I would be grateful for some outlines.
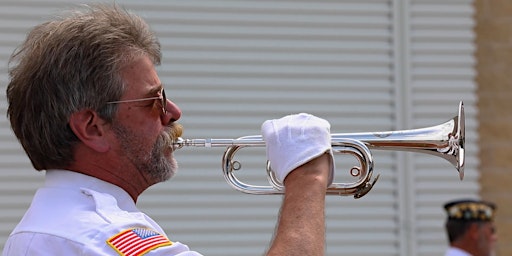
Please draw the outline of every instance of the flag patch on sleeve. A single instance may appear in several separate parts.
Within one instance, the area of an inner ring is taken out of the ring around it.
[[[172,245],[172,242],[166,237],[153,230],[145,228],[134,228],[125,230],[113,236],[107,240],[107,243],[114,249],[122,256],[140,256],[156,248]]]

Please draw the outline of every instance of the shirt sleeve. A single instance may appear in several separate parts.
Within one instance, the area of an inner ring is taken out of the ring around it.
[[[3,256],[21,255],[42,256],[51,256],[82,255],[82,245],[76,242],[63,238],[46,234],[36,233],[25,232],[19,233],[10,236],[4,247]]]
[[[180,256],[203,256],[203,255],[195,251],[190,251],[188,247],[188,246],[185,245],[178,242],[173,242],[172,246],[161,247],[148,252],[143,256],[165,256],[169,255]]]
[[[10,236],[4,247],[2,256],[24,255],[37,256],[67,256],[72,255],[95,256],[118,256],[123,254],[116,251],[105,243],[104,246],[85,245],[81,243],[64,238],[58,236],[40,233],[22,232]],[[144,256],[202,256],[202,254],[194,251],[190,251],[188,246],[175,241],[171,246],[165,246],[153,249],[145,253]]]

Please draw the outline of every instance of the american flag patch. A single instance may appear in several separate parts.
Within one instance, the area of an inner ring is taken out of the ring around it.
[[[107,240],[107,243],[114,249],[122,256],[140,256],[156,248],[164,246],[172,245],[172,242],[166,237],[158,233],[153,230],[145,228],[134,228],[125,230],[113,236]]]

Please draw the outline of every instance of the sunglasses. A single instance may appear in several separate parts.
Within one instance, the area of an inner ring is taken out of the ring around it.
[[[161,96],[145,98],[135,99],[130,100],[112,101],[105,103],[108,104],[113,104],[124,103],[135,102],[151,100],[155,100],[159,99],[162,107],[162,112],[164,115],[167,114],[166,106],[167,104],[167,100],[166,96],[165,91],[166,90],[162,89],[161,94]]]

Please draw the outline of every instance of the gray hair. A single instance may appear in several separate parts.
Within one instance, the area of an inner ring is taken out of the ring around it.
[[[95,111],[108,122],[112,122],[117,106],[106,102],[120,99],[124,91],[120,70],[131,60],[142,55],[148,56],[157,66],[161,60],[160,45],[157,38],[143,19],[118,6],[100,5],[91,5],[74,11],[68,16],[49,21],[34,27],[25,40],[15,51],[9,61],[9,70],[10,80],[6,92],[9,106],[7,112],[13,130],[36,170],[66,167],[74,161],[74,147],[79,141],[69,126],[69,118],[73,113],[86,109]]]

